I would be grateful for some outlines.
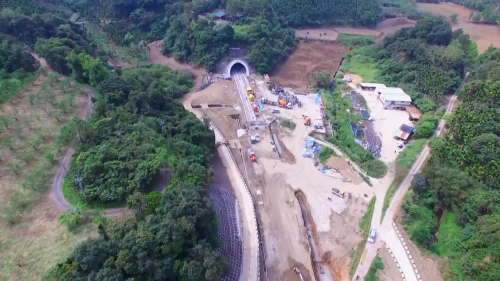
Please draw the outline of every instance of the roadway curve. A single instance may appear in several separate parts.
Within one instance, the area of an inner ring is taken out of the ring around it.
[[[367,273],[373,260],[377,254],[377,250],[382,247],[384,242],[388,245],[401,267],[407,281],[416,281],[417,279],[411,263],[401,242],[392,225],[395,216],[406,193],[411,186],[411,182],[414,175],[418,173],[429,156],[431,151],[427,143],[422,151],[393,197],[381,224],[380,220],[382,208],[375,208],[371,223],[371,227],[378,230],[377,240],[375,244],[366,243],[365,248],[367,252],[363,265],[359,264],[356,271],[355,276],[358,275],[363,278]],[[445,114],[450,114],[457,98],[457,95],[452,95],[448,102]],[[445,120],[441,119],[432,138],[440,135],[445,127]],[[382,197],[377,198],[377,202],[383,203],[385,195],[385,191]]]
[[[59,165],[49,192],[49,196],[53,201],[56,207],[65,211],[71,208],[71,206],[64,196],[62,190],[62,183],[65,176],[66,172],[62,165]],[[92,99],[95,95],[91,88],[86,87],[84,90],[87,95],[87,101],[85,105],[85,110],[83,114],[82,118],[85,119],[87,113],[90,114],[92,109],[93,104]],[[36,53],[32,52],[30,54],[40,63],[41,67],[45,67],[50,75],[52,71],[50,67],[44,58],[39,56]],[[69,148],[61,161],[65,167],[68,167],[74,152],[74,148]],[[115,216],[120,214],[124,211],[129,211],[125,208],[114,208],[104,211],[104,216]]]

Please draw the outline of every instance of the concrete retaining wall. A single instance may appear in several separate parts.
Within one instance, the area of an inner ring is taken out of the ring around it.
[[[235,166],[240,177],[245,187],[246,192],[242,192],[242,196],[247,197],[246,199],[251,203],[251,213],[253,221],[253,226],[254,224],[256,228],[254,233],[258,234],[257,235],[256,239],[260,244],[260,238],[261,234],[260,234],[258,225],[256,217],[256,210],[252,194],[236,162],[234,156],[231,151],[227,146],[224,146],[223,149],[226,149],[231,157],[232,161]],[[257,268],[255,269],[257,278],[257,281],[261,280],[260,279],[260,258],[259,247],[257,244],[257,252],[255,256],[257,257]],[[211,121],[210,123],[210,127],[218,136],[223,142],[227,142],[223,136]],[[194,109],[196,111],[202,116],[204,115],[200,110]],[[243,204],[245,202],[240,202]],[[255,255],[250,255],[253,256]]]

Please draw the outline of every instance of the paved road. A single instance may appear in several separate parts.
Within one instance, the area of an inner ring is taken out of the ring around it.
[[[371,223],[371,227],[378,230],[377,240],[375,244],[366,243],[365,248],[367,252],[363,265],[358,265],[355,275],[365,276],[369,269],[373,260],[377,254],[377,249],[383,247],[383,241],[390,247],[399,263],[407,281],[412,281],[417,279],[412,266],[400,241],[392,226],[393,220],[406,193],[410,187],[414,175],[419,172],[425,162],[430,154],[430,150],[427,143],[393,197],[381,224],[380,223],[382,208],[375,208]],[[451,113],[454,104],[458,96],[453,95],[448,102],[445,114]],[[440,135],[445,127],[445,121],[441,119],[432,138]],[[383,194],[377,194],[377,203],[383,204],[386,188]]]
[[[53,201],[55,206],[63,210],[67,210],[71,208],[71,206],[64,196],[62,190],[62,183],[66,172],[65,168],[68,168],[74,151],[71,147],[66,153],[61,161],[64,166],[60,165],[54,177],[54,179],[49,192],[49,196]],[[87,94],[87,101],[85,105],[85,114],[82,119],[85,119],[91,112],[93,103],[92,102],[92,97],[94,97],[94,92],[89,88],[85,88],[84,90]],[[130,210],[123,208],[115,208],[104,211],[104,216],[115,216],[120,214],[124,212],[130,212]],[[41,66],[46,68],[48,73],[52,73],[52,70],[44,58],[39,56],[36,53],[32,52],[30,54],[37,60],[38,60]]]
[[[248,99],[246,88],[250,85],[245,73],[246,72],[238,72],[233,75],[233,79],[236,85],[237,90],[240,98],[243,111],[245,116],[245,120],[248,122],[256,121],[256,117],[250,102]]]

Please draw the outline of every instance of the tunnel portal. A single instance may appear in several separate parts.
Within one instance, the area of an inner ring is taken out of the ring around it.
[[[250,74],[248,64],[243,61],[239,60],[235,60],[230,63],[227,68],[226,74],[230,76],[233,76],[234,74],[244,72],[246,76],[249,76]]]

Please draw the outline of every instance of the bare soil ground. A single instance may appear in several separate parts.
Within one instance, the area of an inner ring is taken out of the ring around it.
[[[477,43],[478,51],[480,54],[485,52],[487,48],[491,45],[495,47],[500,47],[500,31],[497,25],[491,25],[479,24],[467,22],[459,22],[451,26],[453,30],[459,29],[463,29],[470,37],[473,40]]]
[[[448,3],[433,4],[423,3],[417,3],[417,9],[437,15],[448,17],[453,14],[457,14],[459,15],[457,23],[452,23],[452,29],[454,30],[462,28],[477,44],[479,54],[483,53],[491,44],[495,47],[500,47],[500,31],[497,25],[489,25],[470,22],[469,17],[471,10],[465,7],[460,6]]]
[[[378,271],[378,275],[380,280],[393,281],[397,281],[401,280],[401,274],[399,270],[401,270],[397,267],[396,263],[386,247],[385,246],[380,248],[379,252],[379,256],[380,256],[384,265],[384,270],[380,271]],[[430,280],[440,280],[438,279],[429,279]],[[423,280],[427,280],[427,279],[423,279]]]
[[[312,29],[295,29],[295,33],[297,38],[299,38],[303,39],[307,37],[308,39],[319,40],[332,41],[336,41],[338,38],[338,32],[334,29],[336,28],[314,28]]]
[[[165,56],[161,53],[161,46],[164,40],[158,40],[160,41],[155,41],[148,44],[149,49],[150,47],[149,60],[149,64],[158,64],[165,65],[174,70],[183,71],[188,71],[192,73],[195,77],[195,87],[201,86],[204,82],[203,79],[207,73],[205,69],[188,64],[183,63],[176,61],[173,57],[169,57]]]
[[[458,20],[467,21],[471,10],[465,7],[448,3],[433,4],[431,3],[416,3],[417,9],[432,14],[437,15],[441,15],[447,17],[451,16],[453,14],[459,14]]]
[[[273,78],[278,84],[295,89],[304,90],[311,88],[313,86],[313,82],[310,77],[312,72],[326,70],[333,74],[338,68],[342,57],[349,51],[348,47],[340,43],[332,42],[318,42],[320,41],[306,42],[300,41],[297,45],[296,50],[288,57],[287,61],[278,67],[272,75]]]
[[[12,103],[7,102],[0,110],[0,116],[11,116],[13,123],[3,130],[1,137],[4,143],[1,153],[2,161],[0,165],[1,174],[0,189],[0,206],[2,217],[0,221],[0,264],[4,265],[0,273],[0,279],[7,280],[35,280],[40,279],[48,268],[61,261],[73,248],[77,243],[94,234],[92,227],[86,226],[72,233],[59,223],[58,219],[61,211],[55,207],[45,192],[50,183],[57,168],[58,163],[55,159],[48,165],[44,160],[44,155],[53,153],[53,146],[60,128],[72,118],[79,115],[84,105],[85,95],[80,88],[69,88],[62,92],[60,82],[53,82],[52,87],[45,77],[42,76],[15,98]],[[33,190],[33,183],[23,186],[28,175],[35,169],[39,169],[45,173],[44,179],[39,179],[42,183],[38,190]],[[69,97],[71,93],[75,95],[71,105],[61,106],[58,110],[56,104]],[[37,139],[42,142],[36,147],[27,145]],[[50,93],[55,95],[54,106],[50,101]],[[13,143],[10,149],[5,139],[10,139]],[[29,94],[35,94],[32,105],[29,98]],[[45,134],[36,133],[36,128],[41,128]],[[60,155],[65,155],[63,149]],[[14,196],[18,199],[13,200]]]
[[[348,199],[346,199],[346,209],[340,214],[333,212],[330,217],[331,230],[319,233],[319,239],[321,242],[324,255],[328,257],[327,261],[335,275],[335,280],[349,280],[349,271],[351,264],[349,253],[359,246],[363,247],[362,238],[358,233],[360,232],[359,225],[361,218],[366,211],[368,202],[362,197],[357,195],[350,195]]]
[[[337,41],[339,34],[344,34],[363,35],[372,36],[376,38],[384,37],[397,31],[405,27],[410,27],[415,25],[416,21],[411,20],[407,18],[394,18],[390,19],[386,19],[381,22],[374,28],[360,28],[338,27],[325,27],[319,28],[299,29],[295,29],[296,37],[302,39],[308,38],[314,40]]]
[[[331,156],[330,158],[326,160],[326,165],[337,170],[344,178],[348,179],[354,184],[360,184],[364,181],[363,180],[356,171],[354,171],[352,167],[346,162],[346,159],[344,155],[340,156],[342,157],[335,156]]]
[[[234,105],[238,104],[238,98],[236,90],[234,89],[235,85],[232,81],[222,80],[218,80],[213,83],[209,86],[195,95],[197,96],[192,100],[192,105],[211,104],[219,104]]]

